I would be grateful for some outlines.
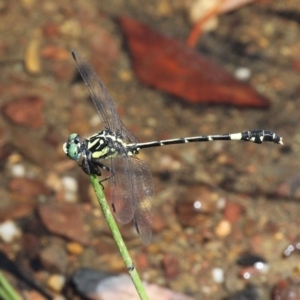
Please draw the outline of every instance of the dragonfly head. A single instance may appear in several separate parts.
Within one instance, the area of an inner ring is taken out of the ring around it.
[[[77,161],[79,160],[82,153],[81,148],[81,144],[79,135],[75,133],[72,133],[69,137],[66,143],[64,143],[63,148],[63,150],[68,157],[73,160]]]

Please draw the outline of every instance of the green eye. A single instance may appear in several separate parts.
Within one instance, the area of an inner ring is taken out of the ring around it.
[[[79,138],[78,134],[74,133],[73,133],[69,136],[68,141],[70,143],[71,143],[75,141],[75,143],[78,143],[79,142]]]
[[[73,143],[69,145],[68,151],[67,155],[72,159],[74,160],[78,160],[79,157],[78,152],[78,148],[76,144]]]
[[[80,150],[79,152],[80,140],[78,134],[74,133],[70,135],[67,142],[65,144],[64,142],[63,149],[64,153],[70,158],[74,160],[78,160],[81,154]]]

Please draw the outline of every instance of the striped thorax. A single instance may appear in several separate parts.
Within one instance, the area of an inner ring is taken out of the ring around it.
[[[107,129],[95,134],[82,141],[81,140],[78,134],[74,133],[70,135],[67,142],[63,145],[63,149],[66,155],[70,158],[77,161],[82,158],[93,159],[97,160],[100,159],[106,159],[115,158],[121,156],[132,156],[139,153],[134,144],[128,145],[124,142],[120,136]]]

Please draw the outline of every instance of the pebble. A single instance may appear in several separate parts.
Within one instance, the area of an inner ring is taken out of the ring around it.
[[[22,6],[27,9],[31,9],[36,3],[36,0],[22,0],[20,1]]]
[[[192,5],[190,5],[188,13],[189,13],[189,18],[191,23],[195,23],[199,20],[206,17],[205,16],[219,3],[215,0],[207,1],[199,0],[195,0],[197,1],[193,1]],[[217,17],[213,16],[205,22],[202,26],[202,30],[205,31],[216,29],[218,22]]]
[[[299,282],[296,280],[290,279],[284,280],[286,279],[281,279],[281,280],[277,282],[272,291],[271,300],[296,300],[300,299],[300,289]]]
[[[260,300],[261,298],[258,293],[257,288],[253,285],[248,284],[244,289],[238,291],[226,298],[228,300]]]
[[[70,37],[74,38],[78,38],[81,34],[82,30],[81,23],[79,22],[75,19],[68,19],[70,20],[66,20],[65,22],[61,24],[60,28],[60,32],[64,35],[70,36]]]
[[[224,212],[224,218],[232,224],[236,223],[240,218],[242,213],[244,210],[243,206],[241,206],[241,205],[231,201],[227,201],[225,205]]]
[[[110,274],[86,268],[81,268],[72,277],[72,281],[77,291],[89,299],[109,299],[136,300],[140,299],[136,291],[129,275],[125,274],[114,276]],[[151,299],[168,300],[173,299],[188,300],[192,300],[195,298],[159,286],[155,284],[149,284],[143,281],[143,285],[150,300]]]
[[[179,264],[178,260],[174,255],[170,254],[167,254],[163,257],[162,264],[165,274],[165,276],[167,279],[171,279],[176,278],[179,272]]]
[[[38,292],[33,290],[28,291],[28,290],[24,291],[23,292],[24,299],[37,300],[45,300],[45,297]],[[54,299],[56,300],[56,298]]]
[[[46,46],[42,49],[41,54],[42,57],[48,59],[61,61],[70,59],[70,52],[64,48],[55,46],[53,45],[50,45]]]
[[[235,78],[242,81],[246,81],[250,79],[251,75],[251,70],[247,68],[243,67],[240,67],[236,69],[234,74]]]
[[[21,236],[21,232],[20,230],[13,221],[9,220],[7,220],[7,221],[0,224],[0,237],[5,243],[9,243],[13,241],[15,239]]]
[[[78,205],[70,203],[49,203],[38,206],[38,212],[43,223],[47,229],[51,232],[78,242],[84,244],[88,244],[89,238],[86,230],[84,230],[85,224],[82,214],[82,208]]]
[[[22,164],[15,164],[10,166],[11,174],[14,177],[24,177],[26,173],[25,168]]]
[[[57,23],[53,22],[47,22],[43,27],[43,33],[45,37],[50,38],[55,38],[59,36],[59,27]]]
[[[67,251],[71,254],[80,255],[83,251],[84,249],[81,244],[74,242],[70,242],[68,243],[67,244]]]
[[[245,267],[241,269],[238,273],[239,277],[243,278],[245,280],[249,280],[256,276],[256,278],[259,274],[259,272],[256,268],[252,267]]]
[[[225,282],[224,281],[224,270],[220,268],[213,268],[212,271],[212,275],[214,282],[219,283]]]
[[[44,101],[41,97],[37,96],[23,96],[23,97],[15,99],[7,103],[2,106],[2,111],[7,118],[14,124],[21,126],[25,126],[34,129],[41,128],[45,123],[43,114],[44,106]]]
[[[230,223],[226,220],[221,220],[217,225],[214,232],[215,232],[216,236],[223,238],[227,236],[231,233],[232,227]]]
[[[183,197],[181,197],[182,199],[176,203],[175,209],[179,222],[184,226],[198,227],[206,221],[208,217],[216,212],[217,208],[217,203],[220,196],[215,192],[207,186],[204,185],[202,186],[189,187],[189,193]]]
[[[165,216],[164,216],[160,213],[162,212],[156,211],[153,217],[152,224],[152,228],[153,232],[157,233],[162,232],[162,230],[166,228],[167,226],[166,219],[165,221]]]
[[[65,194],[64,194],[66,203],[67,202],[71,202],[72,203],[76,202],[77,198],[77,194],[78,188],[77,182],[74,178],[69,176],[66,176],[61,179],[63,188],[64,188]]]
[[[62,244],[60,240],[56,239],[58,240],[53,239],[51,244],[40,251],[39,255],[40,261],[44,268],[48,271],[54,273],[62,273],[66,271],[68,264],[68,256],[63,244]]]
[[[260,268],[259,264],[266,264],[266,260],[262,257],[258,255],[254,254],[253,254],[246,252],[247,253],[242,253],[237,260],[237,264],[244,267],[253,266],[257,265],[257,269],[261,269]]]
[[[54,172],[49,172],[46,177],[45,182],[47,186],[48,187],[52,190],[58,192],[62,190],[62,183],[60,177]]]
[[[33,74],[37,74],[41,72],[41,64],[40,60],[39,51],[41,39],[41,32],[38,30],[36,30],[32,38],[29,42],[26,49],[25,54],[24,60],[26,69],[29,73]]]
[[[27,196],[28,198],[32,198],[36,197],[40,195],[49,195],[51,191],[45,186],[43,182],[39,181],[39,180],[22,177],[23,178],[13,178],[9,183],[9,190],[15,193],[17,193],[23,196]]]
[[[62,275],[58,274],[54,274],[50,276],[47,282],[48,287],[52,289],[53,291],[57,292],[61,292],[66,282],[66,277]]]
[[[147,254],[143,252],[138,254],[135,260],[136,267],[140,270],[147,270],[148,267],[149,269],[150,264],[148,254]]]
[[[300,241],[298,240],[293,243],[289,244],[284,250],[283,255],[286,257],[290,256],[291,254],[295,252],[299,253],[300,249]]]

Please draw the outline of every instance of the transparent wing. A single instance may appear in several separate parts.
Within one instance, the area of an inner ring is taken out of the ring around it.
[[[153,206],[154,188],[154,184],[151,172],[147,164],[141,160],[134,157],[130,159],[135,162],[134,163],[136,185],[135,185],[137,197],[137,202],[135,211],[134,216],[134,221],[141,240],[144,245],[146,245],[150,242],[152,234],[152,230],[151,226],[153,214]]]
[[[111,177],[111,183],[112,187],[111,192],[111,197],[112,203],[115,209],[116,218],[122,223],[129,223],[133,218],[141,240],[144,245],[148,244],[151,238],[152,232],[151,226],[152,216],[152,205],[154,194],[154,185],[151,171],[146,163],[134,157],[126,157],[122,158],[111,159],[114,169],[115,167],[115,175]]]
[[[136,143],[137,141],[136,137],[128,131],[128,130],[121,121],[117,113],[116,107],[114,102],[104,85],[98,76],[88,62],[78,53],[73,50],[72,55],[76,63],[78,69],[89,91],[95,107],[105,127],[111,130],[116,133],[120,134],[123,139],[127,142]]]
[[[117,219],[122,223],[127,223],[134,219],[135,224],[143,244],[148,244],[151,238],[152,203],[154,194],[154,186],[151,172],[147,164],[137,158],[124,156],[124,157],[115,158],[110,160],[111,181],[111,199]],[[108,93],[103,83],[90,65],[81,55],[72,50],[72,54],[78,69],[89,91],[95,107],[105,127],[111,130],[122,138],[124,142],[131,143],[138,143],[137,139],[123,124],[118,116],[115,104],[113,100]],[[126,154],[126,149],[124,149],[123,154]]]
[[[114,174],[111,173],[110,183],[111,185],[111,202],[114,209],[116,217],[118,221],[125,224],[130,222],[133,218],[136,206],[137,199],[136,197],[134,183],[135,185],[135,179],[134,173],[130,164],[130,159],[127,157],[120,157],[118,158],[111,159],[111,170],[114,170]]]

